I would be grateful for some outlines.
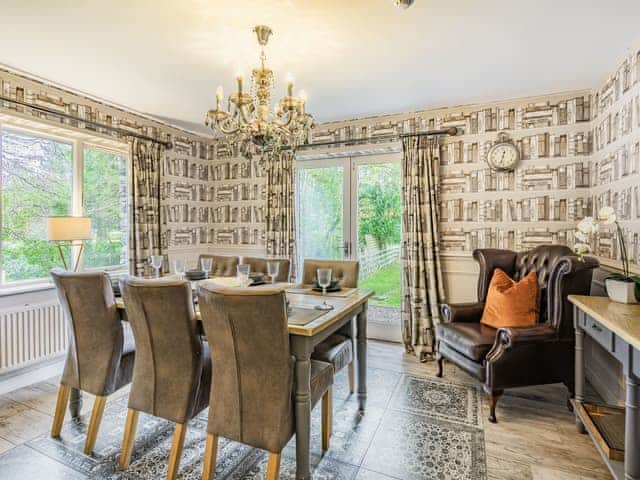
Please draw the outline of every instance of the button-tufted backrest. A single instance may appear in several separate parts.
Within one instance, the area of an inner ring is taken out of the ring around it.
[[[548,314],[550,310],[548,303],[549,282],[552,274],[560,258],[567,255],[572,255],[573,253],[569,247],[560,245],[543,245],[526,252],[519,252],[516,258],[514,279],[519,280],[523,278],[532,271],[536,271],[540,288],[539,303],[540,310],[539,321],[540,323],[548,321]]]
[[[519,253],[508,250],[496,249],[479,249],[474,251],[473,255],[480,265],[480,273],[478,281],[478,302],[485,302],[489,284],[496,268],[500,268],[517,281],[532,271],[536,271],[540,288],[540,308],[539,323],[548,323],[557,329],[561,338],[573,339],[573,310],[567,299],[569,294],[588,295],[590,290],[592,271],[599,263],[592,258],[579,259],[569,247],[560,245],[541,245],[529,251]]]
[[[303,271],[303,276],[302,283],[306,285],[315,283],[317,269],[322,268],[331,268],[333,279],[338,280],[340,286],[346,288],[355,288],[358,286],[359,266],[359,262],[351,260],[314,260],[308,259],[304,260]]]

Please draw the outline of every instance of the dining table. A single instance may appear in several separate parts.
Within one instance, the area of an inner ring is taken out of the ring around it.
[[[295,387],[296,445],[296,480],[311,480],[310,457],[311,406],[311,357],[315,347],[332,334],[339,333],[351,338],[355,345],[357,397],[359,412],[364,415],[367,395],[366,380],[367,365],[367,311],[368,301],[375,292],[356,288],[344,288],[338,291],[324,294],[313,289],[312,285],[274,284],[267,284],[263,287],[279,287],[286,291],[286,296],[290,306],[288,320],[291,353],[295,359],[294,371]],[[191,283],[196,291],[200,282],[212,282],[224,286],[239,286],[235,277],[220,277]],[[73,417],[78,417],[81,405],[81,392],[73,391],[69,408]],[[121,318],[126,321],[126,305],[119,295],[116,299],[116,306],[122,313]],[[325,303],[333,307],[329,310],[319,310],[315,307]],[[199,309],[196,302],[195,307],[197,319],[201,320]],[[248,286],[247,288],[264,288],[260,286]]]

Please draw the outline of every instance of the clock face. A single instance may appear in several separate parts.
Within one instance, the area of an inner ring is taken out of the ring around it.
[[[487,160],[491,168],[502,171],[513,171],[519,159],[519,153],[516,146],[511,143],[500,143],[493,146],[488,153]]]

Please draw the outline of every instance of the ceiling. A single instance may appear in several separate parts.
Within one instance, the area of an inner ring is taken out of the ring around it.
[[[0,0],[0,63],[127,107],[190,126],[201,126],[204,114],[214,104],[214,92],[219,83],[230,93],[236,71],[248,72],[258,61],[258,48],[251,27],[264,22],[275,30],[267,49],[268,62],[276,72],[278,98],[284,93],[284,78],[289,71],[309,94],[308,109],[323,121],[595,87],[631,47],[640,42],[637,20],[640,16],[640,0],[417,0],[409,10],[398,10],[390,0],[126,0],[98,1]]]

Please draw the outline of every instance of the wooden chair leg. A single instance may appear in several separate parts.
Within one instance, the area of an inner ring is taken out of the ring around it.
[[[436,377],[441,378],[443,377],[443,358],[440,354],[436,353],[436,363],[437,367],[436,372]]]
[[[323,452],[328,451],[330,446],[330,439],[332,432],[332,387],[329,387],[322,398],[321,410],[322,426],[322,448]]]
[[[184,442],[186,430],[186,424],[176,424],[174,430],[171,450],[169,458],[167,476],[167,480],[175,480],[179,467],[181,454]]]
[[[218,436],[210,433],[207,433],[203,463],[203,467],[202,480],[213,480],[215,477],[216,461],[218,442]]]
[[[499,398],[503,392],[501,391],[495,391],[488,394],[489,398],[489,404],[490,410],[489,421],[492,423],[497,423],[496,412],[495,414],[497,402]]]
[[[350,394],[354,394],[355,390],[355,372],[354,361],[352,360],[348,365],[348,372],[349,386]]]
[[[266,480],[278,480],[280,467],[281,453],[269,453],[268,463],[267,467],[266,476]]]
[[[105,396],[96,396],[95,398],[91,416],[87,432],[87,436],[85,444],[84,453],[88,455],[92,453],[100,426],[101,421],[105,406],[107,397]]]
[[[125,470],[128,466],[130,462],[134,443],[138,420],[138,411],[130,408],[129,407],[126,420],[124,433],[118,467],[121,470]]]
[[[54,416],[51,432],[51,437],[59,437],[64,421],[65,414],[69,400],[70,388],[68,385],[60,384],[59,386]]]

